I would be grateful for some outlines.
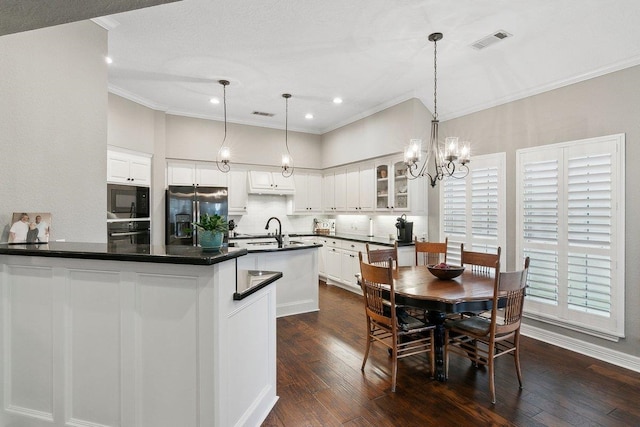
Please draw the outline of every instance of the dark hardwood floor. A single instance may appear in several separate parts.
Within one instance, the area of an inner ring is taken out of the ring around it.
[[[399,362],[397,393],[390,392],[390,363],[386,350],[379,346],[373,346],[364,374],[360,371],[365,341],[364,307],[360,296],[320,282],[320,312],[279,318],[277,322],[278,370],[277,393],[280,399],[262,426],[298,427],[303,426],[468,426],[502,425],[533,426],[640,426],[640,374],[524,337],[521,350],[524,382],[524,390],[519,390],[512,357],[507,356],[496,360],[497,404],[490,404],[486,369],[472,367],[468,361],[452,355],[448,382],[440,383],[430,378],[428,368],[419,357],[405,359]]]

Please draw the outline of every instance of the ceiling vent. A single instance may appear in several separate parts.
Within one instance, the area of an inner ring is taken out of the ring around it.
[[[492,34],[474,42],[474,43],[470,46],[478,50],[484,49],[485,48],[507,38],[512,37],[512,34],[505,32],[507,31],[499,30]]]
[[[271,113],[256,111],[255,110],[252,114],[254,115],[266,117],[272,117],[276,114]]]

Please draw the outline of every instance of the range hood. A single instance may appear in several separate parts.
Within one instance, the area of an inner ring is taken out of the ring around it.
[[[295,194],[295,186],[293,177],[285,178],[280,172],[260,171],[248,171],[249,183],[249,194],[282,195],[291,195]]]

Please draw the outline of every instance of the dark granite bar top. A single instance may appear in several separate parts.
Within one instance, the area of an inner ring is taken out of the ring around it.
[[[241,300],[256,292],[279,279],[283,277],[282,272],[263,271],[251,270],[238,270],[237,273],[236,288],[236,292],[233,297],[234,300]]]
[[[225,247],[217,252],[205,252],[199,247],[180,245],[170,246],[130,245],[125,248],[118,248],[105,243],[50,242],[38,244],[0,244],[0,255],[36,256],[47,257],[106,260],[122,261],[201,265],[211,265],[239,257],[248,254],[247,250],[243,248]]]

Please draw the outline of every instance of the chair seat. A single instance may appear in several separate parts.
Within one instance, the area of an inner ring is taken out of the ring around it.
[[[491,324],[490,319],[480,316],[475,316],[471,317],[465,318],[447,323],[446,327],[450,329],[454,329],[460,331],[464,333],[468,333],[477,336],[483,336],[488,335],[490,330]]]
[[[398,329],[403,332],[416,333],[425,331],[430,329],[434,329],[436,327],[429,324],[417,318],[412,316],[404,310],[404,307],[396,306],[396,314],[398,326]],[[384,306],[383,310],[386,315],[390,315],[390,310],[388,306]]]
[[[398,317],[398,324],[399,328],[404,332],[420,332],[431,329],[435,329],[435,325],[430,325],[416,318],[405,313],[401,316]]]

